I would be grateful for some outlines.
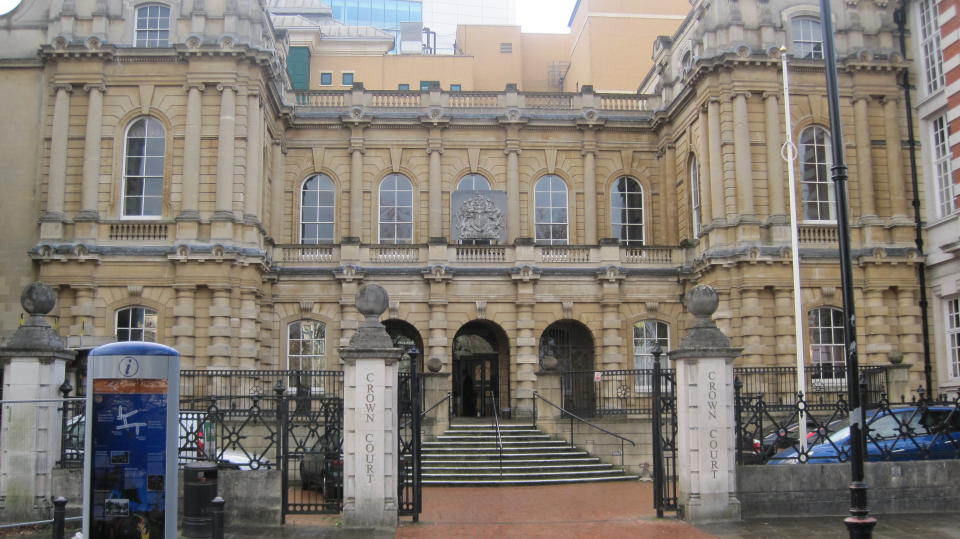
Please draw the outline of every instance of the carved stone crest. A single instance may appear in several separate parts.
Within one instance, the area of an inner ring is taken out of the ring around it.
[[[496,240],[500,238],[504,228],[503,212],[499,209],[491,199],[477,193],[460,204],[456,226],[461,240],[485,239]]]

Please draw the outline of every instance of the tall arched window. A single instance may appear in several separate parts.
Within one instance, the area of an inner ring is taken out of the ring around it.
[[[292,370],[320,370],[324,368],[325,348],[325,324],[315,320],[299,320],[288,324],[288,346],[287,350],[288,368]]]
[[[540,244],[555,245],[564,245],[568,243],[568,218],[567,187],[565,183],[558,175],[546,175],[538,180],[535,186],[535,241]]]
[[[808,59],[823,59],[822,36],[822,31],[821,22],[817,19],[813,17],[796,17],[791,20],[791,27],[793,47],[792,52],[795,58]]]
[[[834,190],[830,178],[831,156],[829,151],[830,147],[830,138],[827,130],[819,126],[810,126],[803,130],[800,136],[799,161],[801,180],[801,197],[803,209],[803,216],[804,220],[821,221],[835,221],[835,214]]]
[[[334,242],[335,204],[335,185],[331,178],[324,174],[316,174],[304,181],[301,193],[301,243],[307,244],[330,243]]]
[[[165,47],[169,45],[170,31],[170,7],[153,4],[137,7],[136,14],[135,47]]]
[[[636,179],[624,176],[616,180],[613,185],[611,195],[612,209],[611,213],[612,235],[623,243],[629,245],[643,245],[644,241],[643,208],[643,190],[641,184]]]
[[[477,191],[486,190],[490,190],[490,183],[485,177],[479,174],[472,173],[464,176],[459,182],[457,188],[458,191],[465,191],[472,190]]]
[[[155,310],[139,306],[133,306],[120,309],[116,311],[116,341],[138,341],[157,342],[158,314]]]
[[[811,376],[813,383],[812,390],[828,390],[832,388],[841,387],[845,378],[845,344],[843,318],[843,310],[832,307],[820,307],[809,311],[808,318],[810,337],[811,361],[813,368]]]
[[[661,359],[661,367],[667,367],[666,354],[669,350],[669,325],[665,322],[657,320],[642,320],[635,324],[633,330],[635,369],[653,369],[653,356],[651,352],[655,343],[659,344],[663,352]]]
[[[165,131],[160,121],[152,117],[141,117],[133,122],[128,128],[125,141],[123,201],[122,215],[126,217],[160,217],[162,212],[165,144]]]
[[[413,233],[413,189],[411,181],[405,176],[400,174],[390,174],[381,181],[379,192],[379,243],[390,244],[407,244],[412,243]]]
[[[691,154],[688,161],[689,184],[691,208],[691,218],[692,234],[694,239],[699,238],[701,233],[702,219],[699,179],[699,166],[695,156]]]

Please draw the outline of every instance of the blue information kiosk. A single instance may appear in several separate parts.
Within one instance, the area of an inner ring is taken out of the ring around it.
[[[88,358],[84,466],[84,502],[83,537],[99,539],[164,539],[177,537],[177,477],[179,378],[179,353],[173,348],[149,342],[119,342],[98,347],[91,351]]]

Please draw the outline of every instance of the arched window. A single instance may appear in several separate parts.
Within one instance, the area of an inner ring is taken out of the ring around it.
[[[157,342],[158,314],[155,310],[140,306],[121,308],[116,313],[116,341],[138,341]]]
[[[304,181],[301,193],[301,244],[333,243],[334,239],[335,207],[335,185],[331,178],[324,174],[316,174]]]
[[[619,178],[613,185],[611,196],[612,211],[611,213],[612,235],[623,243],[629,245],[643,245],[644,241],[643,210],[643,190],[641,184],[635,179],[627,176]]]
[[[159,120],[151,117],[143,117],[134,121],[127,130],[125,145],[123,200],[122,215],[126,217],[159,217],[162,213],[165,146],[165,131]]]
[[[811,375],[813,386],[811,390],[821,391],[845,387],[845,345],[843,317],[843,310],[832,307],[820,307],[809,311],[808,318],[810,337],[811,361],[813,368]]]
[[[633,328],[633,337],[635,369],[653,369],[653,357],[652,352],[654,344],[659,344],[663,352],[661,359],[661,367],[667,367],[667,358],[666,354],[669,350],[669,325],[665,322],[657,320],[643,320],[636,323]]]
[[[413,233],[413,189],[411,181],[405,176],[398,174],[390,174],[381,182],[379,190],[379,243],[388,244],[407,244],[412,243]]]
[[[163,5],[152,4],[137,7],[136,14],[135,47],[165,47],[169,45],[170,21],[170,8]]]
[[[287,350],[288,368],[292,370],[320,370],[324,368],[325,348],[325,324],[315,320],[299,320],[288,324],[288,341]]]
[[[691,214],[692,234],[694,239],[699,238],[701,231],[701,207],[699,177],[699,166],[695,156],[691,154],[688,161],[689,184],[691,208]]]
[[[564,245],[568,243],[568,222],[567,187],[565,183],[558,175],[547,175],[538,180],[535,187],[535,241],[540,244],[555,245]]]
[[[823,59],[822,36],[822,30],[821,23],[818,19],[811,17],[796,17],[791,20],[791,25],[793,48],[792,52],[795,58],[808,59]]]
[[[483,175],[471,173],[464,176],[458,184],[457,189],[459,191],[467,191],[471,190],[478,191],[485,191],[491,189],[489,181]]]
[[[835,221],[835,216],[834,190],[830,178],[831,157],[829,152],[830,144],[830,138],[828,132],[821,126],[810,126],[803,130],[800,136],[799,161],[801,180],[801,197],[803,209],[803,216],[804,220],[821,221]]]

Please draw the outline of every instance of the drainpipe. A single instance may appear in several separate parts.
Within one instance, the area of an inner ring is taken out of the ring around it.
[[[908,134],[908,144],[913,196],[912,206],[913,206],[915,229],[915,243],[920,259],[917,265],[917,272],[920,290],[920,305],[923,343],[924,373],[925,378],[926,394],[932,396],[932,367],[931,363],[927,292],[924,245],[922,234],[922,221],[920,209],[918,178],[916,159],[916,137],[915,139],[909,72],[908,68],[903,68],[898,76],[899,82],[904,92]],[[906,60],[906,42],[905,38],[907,13],[906,0],[901,0],[900,5],[894,12],[894,20],[897,26],[901,54]]]

